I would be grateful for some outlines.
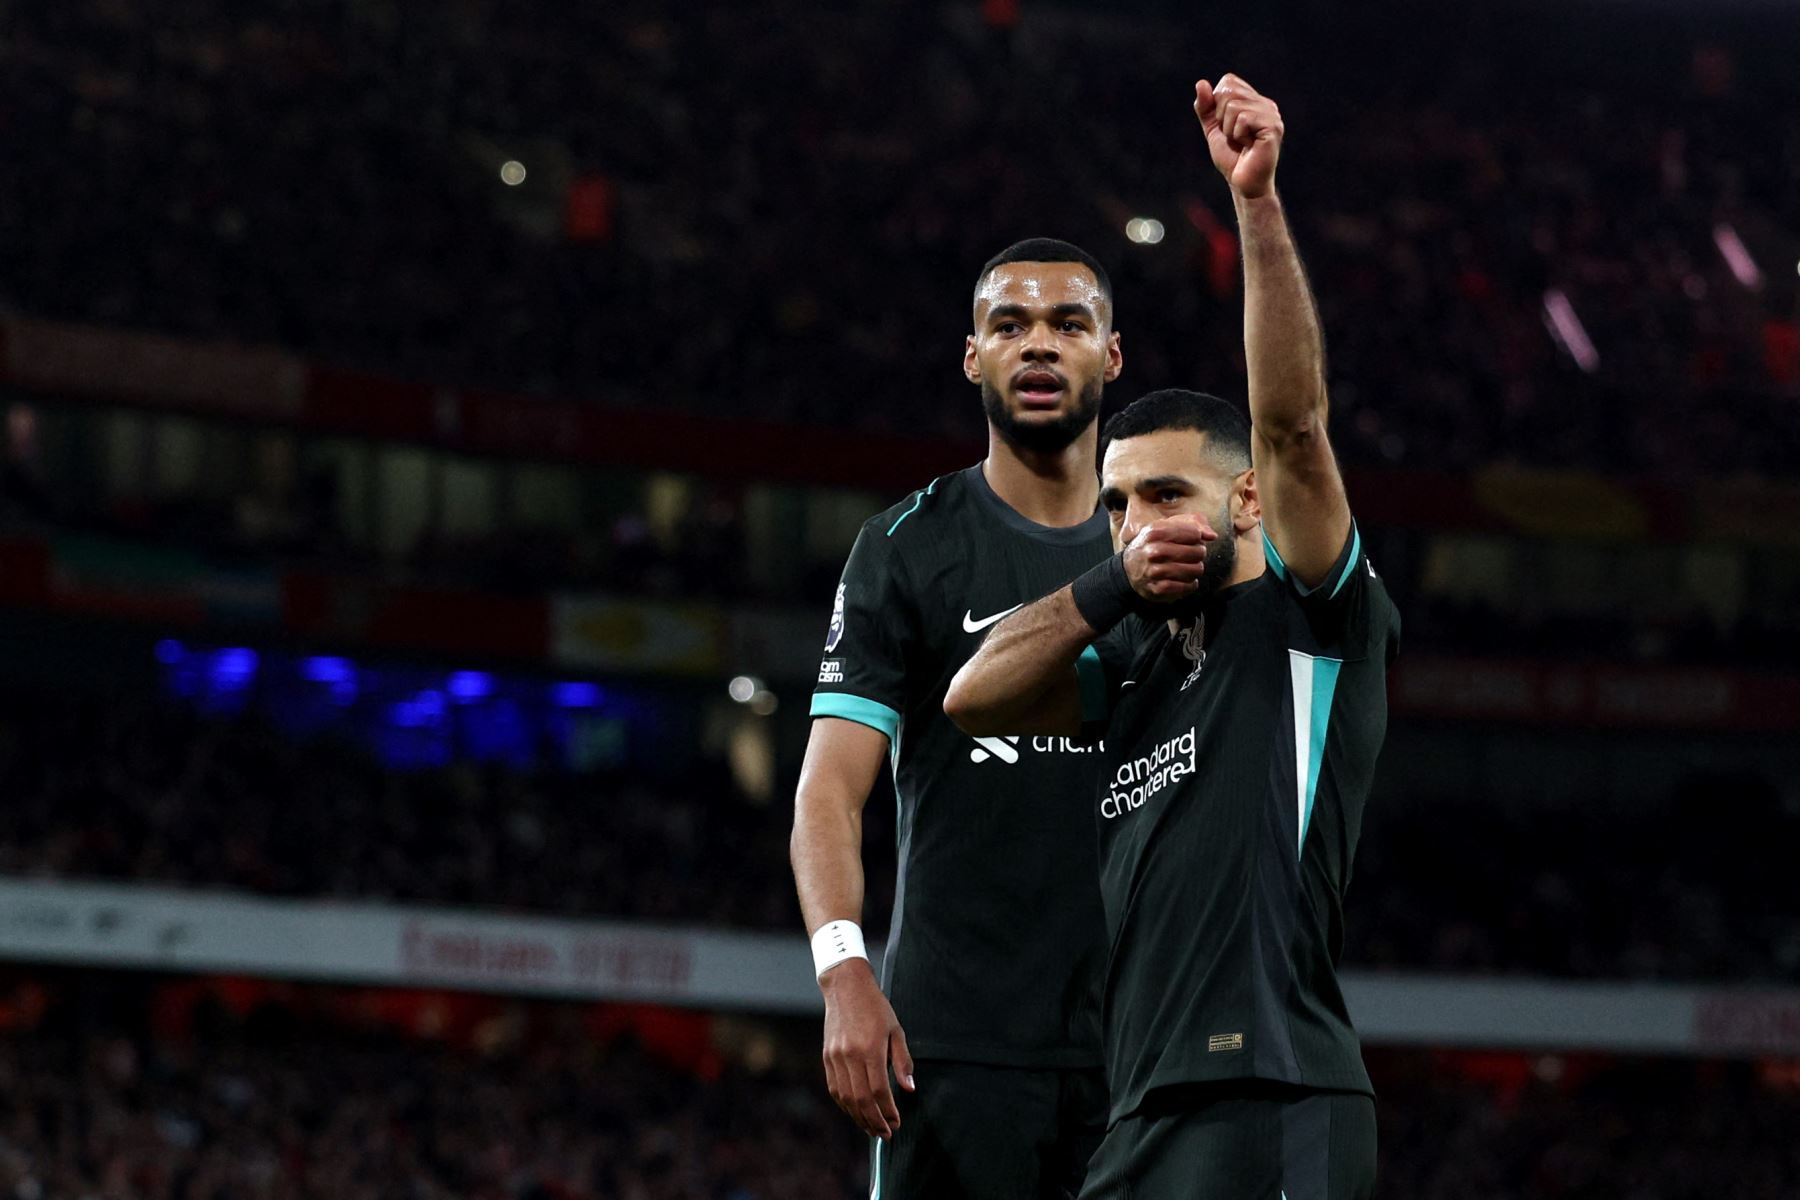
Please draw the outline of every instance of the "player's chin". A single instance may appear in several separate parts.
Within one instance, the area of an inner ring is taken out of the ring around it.
[[[1065,416],[1074,406],[1073,397],[1066,388],[1055,392],[1015,392],[1009,398],[1009,408],[1015,420],[1024,421],[1042,420],[1053,421]]]

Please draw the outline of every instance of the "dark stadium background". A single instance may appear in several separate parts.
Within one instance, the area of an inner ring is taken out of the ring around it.
[[[820,1083],[817,1006],[785,854],[809,685],[838,567],[862,518],[980,451],[980,409],[956,370],[975,266],[1014,238],[1047,232],[1091,247],[1114,272],[1128,368],[1109,405],[1168,383],[1242,394],[1235,240],[1185,98],[1194,77],[1235,69],[1281,103],[1290,129],[1280,178],[1328,326],[1336,440],[1362,527],[1406,620],[1391,730],[1348,902],[1347,985],[1379,1092],[1384,1197],[1629,1199],[1800,1196],[1800,16],[1777,0],[1208,5],[1009,1],[710,4],[355,0],[0,3],[0,961],[0,1197],[826,1199],[866,1190],[865,1148]],[[884,930],[892,887],[891,804],[871,800],[869,932]]]

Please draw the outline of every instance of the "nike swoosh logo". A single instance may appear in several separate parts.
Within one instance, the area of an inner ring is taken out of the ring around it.
[[[980,620],[973,619],[972,611],[966,609],[962,624],[963,630],[967,633],[976,633],[1001,620],[1025,606],[1021,603],[1001,612]]]
[[[1136,686],[1137,681],[1133,680],[1127,680],[1120,683],[1121,690],[1126,687]]]

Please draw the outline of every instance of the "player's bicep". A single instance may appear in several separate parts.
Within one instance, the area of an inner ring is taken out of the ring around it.
[[[801,907],[809,930],[833,919],[857,919],[861,910],[864,883],[862,874],[863,810],[887,754],[888,738],[878,730],[854,721],[823,717],[813,723],[796,795],[789,851]]]
[[[1351,528],[1351,515],[1343,480],[1322,422],[1315,431],[1275,439],[1253,428],[1252,447],[1257,489],[1262,506],[1264,532],[1277,551],[1279,561],[1271,559],[1271,568],[1290,576],[1303,590],[1316,588],[1325,583],[1344,550]]]
[[[846,718],[822,717],[813,722],[801,772],[796,802],[798,820],[805,811],[860,812],[874,785],[889,751],[888,735],[868,724]]]

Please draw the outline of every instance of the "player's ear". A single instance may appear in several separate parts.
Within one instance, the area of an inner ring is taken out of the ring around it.
[[[1233,522],[1235,534],[1247,534],[1261,523],[1262,514],[1254,467],[1239,474],[1233,485]]]
[[[1103,379],[1109,383],[1117,380],[1122,372],[1123,363],[1120,336],[1116,330],[1108,334],[1107,357],[1107,364]]]
[[[965,353],[963,363],[965,377],[973,384],[980,385],[982,381],[982,376],[976,349],[976,342],[973,335],[967,335],[965,339]]]

